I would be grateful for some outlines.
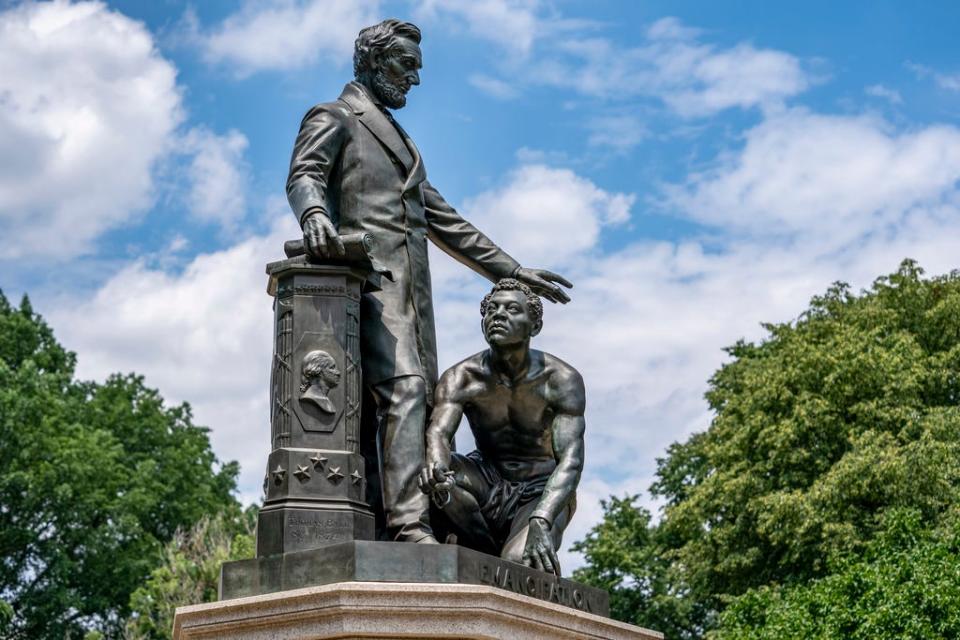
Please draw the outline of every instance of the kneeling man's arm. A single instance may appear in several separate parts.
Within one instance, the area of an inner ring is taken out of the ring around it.
[[[438,463],[445,469],[449,469],[451,456],[451,443],[462,418],[463,412],[463,407],[459,391],[462,381],[462,375],[453,367],[445,372],[438,383],[435,394],[435,404],[432,414],[430,423],[426,431],[427,461],[427,467],[432,469]]]
[[[524,563],[535,568],[560,575],[560,568],[553,529],[557,519],[573,497],[580,479],[583,463],[585,422],[584,418],[585,396],[582,379],[579,374],[572,370],[562,372],[560,382],[553,390],[556,399],[554,403],[555,417],[552,424],[552,443],[557,465],[547,481],[539,503],[529,519],[529,527],[523,554]]]
[[[576,371],[571,370],[562,374],[562,378],[556,389],[555,417],[552,426],[553,451],[558,464],[547,481],[541,500],[530,518],[540,518],[552,525],[574,495],[579,482],[584,462],[585,402],[585,393],[582,378]]]
[[[458,400],[459,378],[455,368],[444,373],[439,382],[435,394],[435,404],[430,423],[426,431],[426,458],[425,465],[421,470],[418,482],[421,491],[431,496],[441,509],[450,501],[450,492],[453,487],[453,474],[450,470],[451,462],[451,443],[463,415],[462,402]]]

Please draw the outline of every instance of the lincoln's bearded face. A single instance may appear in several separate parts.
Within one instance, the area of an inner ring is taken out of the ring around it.
[[[382,69],[378,69],[374,74],[372,80],[372,89],[378,100],[390,109],[399,109],[404,107],[406,103],[406,93],[409,89],[409,85],[405,85],[390,79]]]
[[[390,47],[380,53],[375,62],[371,64],[371,73],[368,84],[379,100],[387,107],[393,109],[402,108],[406,103],[406,95],[411,87],[419,84],[419,72],[422,61],[420,48],[416,42],[408,38],[398,37]]]
[[[366,86],[383,106],[392,109],[402,108],[406,103],[406,95],[411,87],[419,84],[419,71],[422,66],[422,53],[419,46],[421,35],[419,29],[414,25],[393,19],[389,19],[361,30],[355,43],[354,60],[354,73],[357,80]]]

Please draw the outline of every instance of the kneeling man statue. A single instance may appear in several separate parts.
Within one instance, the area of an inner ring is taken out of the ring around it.
[[[575,493],[583,467],[585,390],[580,373],[556,357],[529,347],[530,339],[542,328],[542,305],[539,297],[524,284],[512,279],[501,279],[481,302],[482,328],[489,348],[453,366],[443,374],[436,389],[435,406],[427,433],[427,465],[420,473],[420,487],[446,515],[459,544],[560,575],[557,555],[563,532],[575,510]],[[478,450],[466,455],[451,452],[451,443],[464,413],[471,428]]]

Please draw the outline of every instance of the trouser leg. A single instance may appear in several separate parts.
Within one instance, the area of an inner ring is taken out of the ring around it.
[[[455,526],[458,536],[458,544],[497,556],[500,552],[500,548],[482,512],[481,504],[486,502],[492,488],[477,467],[477,463],[469,457],[452,453],[450,469],[454,472],[454,483],[450,491],[450,501],[439,511]]]
[[[385,520],[388,536],[393,540],[414,542],[432,535],[429,519],[429,498],[419,490],[417,479],[425,460],[425,424],[427,417],[426,388],[423,379],[418,376],[402,376],[373,385],[371,389],[376,402],[381,446],[381,479]]]
[[[364,459],[366,480],[366,500],[374,514],[375,522],[375,539],[383,541],[391,540],[386,531],[381,480],[381,446],[379,432],[379,419],[377,413],[377,406],[373,391],[366,386],[363,391],[363,403],[361,413],[360,451]]]

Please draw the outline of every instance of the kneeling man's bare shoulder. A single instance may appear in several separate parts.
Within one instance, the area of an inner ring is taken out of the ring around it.
[[[470,398],[483,387],[482,381],[485,368],[484,361],[484,352],[479,352],[450,367],[440,377],[436,390],[436,398],[438,402],[456,402],[461,403]]]
[[[556,356],[543,352],[545,370],[549,373],[548,388],[549,399],[558,412],[574,415],[582,415],[585,409],[585,389],[582,376],[576,369]]]

